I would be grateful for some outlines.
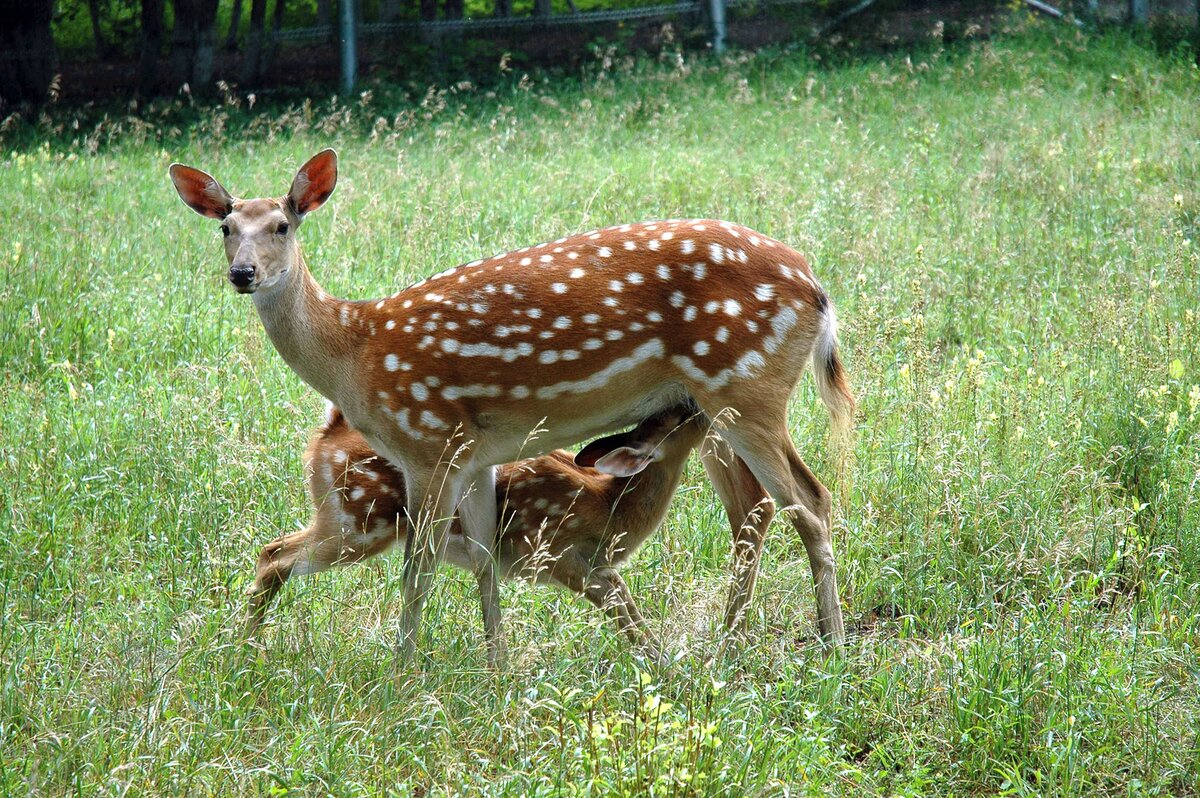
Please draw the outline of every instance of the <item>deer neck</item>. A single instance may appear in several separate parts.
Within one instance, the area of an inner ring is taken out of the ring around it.
[[[648,534],[657,529],[666,513],[680,481],[687,451],[682,458],[669,457],[651,464],[643,471],[631,477],[614,479],[610,489],[612,497],[613,517],[617,528],[629,531],[636,530],[646,530]]]
[[[268,336],[287,364],[307,383],[333,402],[341,404],[339,393],[342,385],[346,384],[353,368],[352,354],[363,337],[357,327],[346,324],[343,309],[349,302],[328,296],[315,281],[308,269],[302,254],[297,246],[293,267],[273,288],[253,293],[254,302]]]

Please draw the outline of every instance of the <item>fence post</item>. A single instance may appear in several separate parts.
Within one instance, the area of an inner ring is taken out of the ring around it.
[[[1149,4],[1148,0],[1130,0],[1129,6],[1131,22],[1136,25],[1144,25],[1148,23],[1149,19]]]
[[[356,40],[357,28],[355,18],[355,0],[340,0],[340,32],[342,87],[343,93],[348,94],[353,91],[356,80],[356,68],[357,64],[356,49]]]
[[[725,49],[726,27],[726,0],[709,0],[711,20],[713,29],[712,46],[715,54],[720,55],[724,53]]]

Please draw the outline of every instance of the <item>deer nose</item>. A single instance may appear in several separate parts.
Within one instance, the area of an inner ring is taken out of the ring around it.
[[[234,264],[230,267],[229,274],[229,281],[236,287],[243,288],[249,286],[253,279],[255,270],[253,265],[238,264]]]

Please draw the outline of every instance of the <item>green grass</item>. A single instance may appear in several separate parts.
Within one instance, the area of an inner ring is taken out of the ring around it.
[[[402,108],[384,88],[365,102],[263,111],[219,106],[140,125],[118,116],[77,131],[63,112],[9,139],[47,141],[5,152],[0,341],[0,794],[161,795],[826,795],[1193,795],[1200,791],[1200,536],[1200,325],[1196,320],[1200,265],[1200,72],[1120,37],[1085,39],[1059,28],[830,68],[793,54],[613,63],[572,84],[531,81],[490,94],[462,89]],[[713,215],[748,224],[805,250],[840,312],[846,361],[861,402],[853,458],[840,481],[825,446],[826,420],[807,378],[793,401],[793,436],[815,470],[837,488],[835,537],[852,640],[844,658],[827,658],[815,643],[811,583],[801,541],[776,524],[745,641],[725,641],[711,629],[725,589],[729,541],[719,506],[694,462],[663,530],[627,570],[633,592],[682,660],[666,673],[647,670],[595,612],[573,597],[518,584],[503,590],[513,665],[498,676],[485,670],[473,582],[445,570],[430,603],[418,667],[395,661],[400,557],[289,584],[258,649],[243,649],[235,634],[258,546],[307,517],[299,457],[322,404],[272,350],[249,303],[226,286],[217,230],[178,202],[165,173],[173,159],[203,167],[240,195],[282,193],[302,159],[328,144],[340,148],[342,181],[334,198],[300,232],[312,268],[328,290],[355,297],[376,296],[451,264],[598,225],[674,215]]]

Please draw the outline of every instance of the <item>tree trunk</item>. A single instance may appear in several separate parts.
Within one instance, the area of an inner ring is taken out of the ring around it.
[[[107,56],[108,52],[108,47],[104,39],[101,27],[101,12],[99,0],[88,0],[87,4],[96,50],[97,57],[103,58]]]
[[[40,102],[45,99],[57,65],[57,55],[51,29],[54,0],[23,0],[10,5],[0,24],[0,106],[10,103]]]
[[[328,41],[332,41],[337,37],[332,34],[334,23],[334,17],[332,4],[332,0],[317,0],[316,6],[317,12],[317,22],[318,26],[330,28],[331,34]]]
[[[265,60],[264,56],[265,20],[267,0],[252,0],[250,26],[246,43],[241,80],[244,86],[256,86],[262,75]]]
[[[140,56],[138,78],[139,93],[146,96],[155,93],[159,83],[158,61],[162,46],[164,27],[164,0],[142,0],[141,7]]]
[[[234,0],[228,32],[225,44],[225,49],[229,51],[237,51],[237,36],[239,31],[243,5],[243,0]]]
[[[381,0],[380,7],[380,21],[387,22],[392,22],[399,18],[401,14],[401,0]]]
[[[1149,19],[1149,0],[1130,0],[1129,6],[1131,22],[1136,25],[1144,25],[1148,23]]]
[[[461,20],[464,15],[464,0],[445,0],[444,9],[446,19],[453,20]]]
[[[498,17],[512,17],[512,0],[495,0],[495,15]]]
[[[261,71],[265,75],[278,49],[278,35],[282,31],[285,8],[285,0],[275,0],[271,35],[266,43],[265,54],[261,67]],[[347,0],[352,2],[355,0]]]
[[[194,92],[206,91],[212,81],[215,58],[216,36],[215,25],[218,0],[174,0],[175,20],[171,43],[172,78],[176,85],[188,83]]]
[[[553,13],[552,0],[535,0],[534,15],[539,16],[548,16]]]
[[[419,0],[419,16],[422,21],[432,21],[437,19],[437,0]]]

